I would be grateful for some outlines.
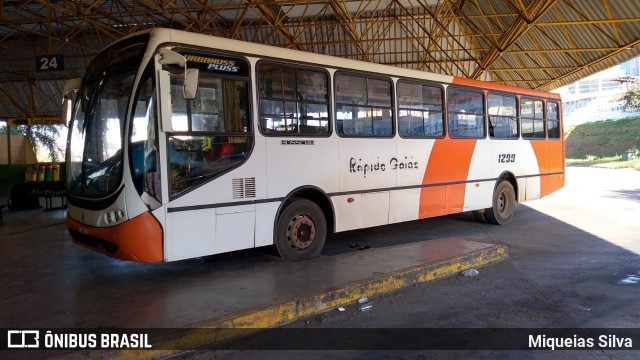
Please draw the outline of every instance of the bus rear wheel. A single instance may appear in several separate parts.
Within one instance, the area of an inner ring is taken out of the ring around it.
[[[503,225],[508,223],[512,219],[516,206],[516,201],[515,192],[512,184],[508,181],[501,181],[494,191],[492,203],[492,207],[484,210],[484,216],[487,222],[497,225]]]
[[[278,252],[282,258],[295,261],[308,259],[316,257],[321,251],[325,243],[327,232],[326,220],[320,207],[313,202],[305,199],[295,199],[287,204],[279,217],[276,226],[275,237],[275,245]]]

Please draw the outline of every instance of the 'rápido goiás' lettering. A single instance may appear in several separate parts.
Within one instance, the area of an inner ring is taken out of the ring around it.
[[[419,169],[419,165],[417,161],[413,161],[413,158],[409,158],[405,156],[402,160],[395,157],[391,158],[388,162],[384,162],[377,158],[374,160],[364,161],[360,158],[351,157],[349,163],[349,172],[353,174],[361,174],[365,178],[372,173],[379,172],[384,172],[388,170],[415,170]]]

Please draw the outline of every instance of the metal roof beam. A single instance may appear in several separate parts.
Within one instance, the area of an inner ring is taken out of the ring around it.
[[[285,25],[283,19],[286,20],[287,16],[278,16],[274,10],[279,6],[274,1],[258,0],[250,1],[263,19],[280,33],[289,43],[292,46],[299,50],[304,50],[304,47],[297,41],[295,36],[291,33]],[[282,7],[281,3],[278,13],[281,13]]]
[[[571,26],[582,25],[611,24],[632,23],[636,22],[640,22],[640,18],[613,18],[609,19],[589,19],[573,21],[567,21],[545,22],[540,22],[536,23],[536,27],[561,26]]]
[[[412,45],[418,44],[420,49],[422,49],[422,53],[420,62],[425,66],[430,63],[427,62],[427,58],[431,58],[435,62],[430,62],[439,66],[443,73],[451,73],[454,68],[446,68],[442,65],[446,64],[450,66],[452,62],[457,67],[459,71],[465,74],[466,70],[454,61],[449,61],[438,63],[431,49],[436,44],[449,60],[451,57],[443,51],[442,47],[436,42],[432,40],[431,36],[433,32],[431,29],[427,29],[421,22],[411,22],[411,26],[410,28],[406,21],[400,21],[399,23],[406,33],[410,35],[413,40]],[[417,36],[420,31],[422,31],[430,41],[426,46],[423,41]],[[402,4],[396,1],[397,6],[406,14],[410,14],[409,10],[405,8]],[[438,27],[441,32],[443,27]],[[417,27],[417,32],[415,28],[415,27]]]
[[[361,55],[364,61],[369,61],[368,55],[364,49],[361,44],[361,40],[362,36],[358,34],[355,28],[354,21],[346,7],[346,5],[343,6],[344,2],[343,0],[342,3],[338,0],[331,0],[329,3],[331,9],[335,15],[338,20],[340,25],[348,36],[353,40],[353,44]]]
[[[523,71],[527,72],[531,72],[547,70],[572,70],[580,67],[578,66],[549,66],[545,67],[537,67],[533,68],[527,67],[520,67],[500,68],[496,68],[488,69],[485,71],[492,72],[519,72]]]
[[[237,17],[232,27],[229,31],[228,34],[229,38],[235,38],[240,27],[243,23],[251,7],[251,3],[247,3],[241,13],[239,17]]]
[[[90,25],[99,32],[115,40],[121,36],[125,35],[113,27],[108,26],[101,22],[93,19],[91,14],[86,13],[102,1],[97,0],[88,7],[83,7],[83,3],[77,3],[75,12],[69,7],[61,5],[45,0],[36,0],[37,2],[49,7],[62,13],[78,17],[83,21]]]
[[[20,105],[21,104],[16,103],[13,96],[11,96],[5,92],[6,91],[1,88],[0,89],[0,95],[12,105],[18,112],[21,116],[26,116],[26,112],[25,111]]]
[[[441,30],[445,33],[450,35],[453,34],[449,30],[447,25],[440,21],[433,11],[429,10],[429,5],[420,0],[418,0],[418,3],[421,4],[425,12],[429,13],[433,20]],[[460,42],[457,38],[452,36],[453,41],[460,47],[458,48],[472,58],[476,59],[474,62],[478,65],[477,57],[472,54],[470,50]],[[467,74],[467,72],[463,70],[463,74]]]
[[[480,66],[475,69],[471,77],[475,79],[479,78],[483,71],[487,69],[524,34],[555,4],[558,0],[533,0],[527,7],[519,19],[515,21],[498,42],[480,62]]]
[[[135,0],[136,3],[145,7],[153,11],[158,15],[164,18],[169,22],[170,27],[174,22],[180,24],[184,29],[188,29],[191,24],[187,21],[183,19],[176,17],[174,13],[168,11],[165,7],[165,1],[161,1],[161,6],[155,2],[151,0]]]

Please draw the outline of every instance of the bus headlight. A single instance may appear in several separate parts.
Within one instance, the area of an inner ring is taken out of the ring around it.
[[[106,224],[109,225],[118,223],[121,219],[123,219],[125,215],[124,211],[120,209],[115,209],[117,210],[110,211],[104,214],[104,219]]]

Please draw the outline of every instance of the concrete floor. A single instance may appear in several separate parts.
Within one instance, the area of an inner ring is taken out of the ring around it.
[[[372,295],[392,291],[414,282],[413,277],[424,276],[427,281],[458,273],[468,267],[491,263],[506,258],[505,248],[489,244],[481,237],[434,239],[427,241],[407,238],[400,242],[394,240],[398,234],[391,232],[381,238],[386,244],[376,243],[355,233],[340,236],[320,258],[301,262],[287,262],[274,255],[271,249],[251,250],[163,264],[141,264],[112,259],[80,247],[71,242],[64,223],[65,210],[50,211],[35,210],[6,214],[5,224],[0,227],[2,262],[0,276],[7,280],[1,282],[0,323],[4,327],[71,328],[166,328],[190,326],[207,322],[211,326],[220,324],[217,319],[234,314],[245,316],[255,307],[281,303],[290,299],[297,299],[296,307],[306,307],[299,317],[325,310],[326,305],[315,305],[317,301],[335,304],[351,302],[363,295]],[[343,242],[367,242],[372,248],[363,251],[355,251]],[[246,327],[262,327],[261,319],[246,322]],[[393,284],[384,283],[386,274],[397,276]],[[445,270],[430,268],[436,264],[448,266]],[[436,277],[428,272],[440,272]]]
[[[566,188],[546,198],[519,206],[511,224],[499,227],[474,223],[470,215],[463,214],[397,227],[398,233],[413,235],[425,231],[434,236],[449,236],[454,233],[460,236],[485,236],[495,243],[509,246],[509,259],[481,270],[479,276],[471,278],[457,277],[409,288],[392,294],[371,299],[373,310],[362,314],[352,305],[344,312],[329,312],[306,321],[293,322],[287,328],[335,329],[452,328],[623,328],[640,330],[640,304],[638,300],[640,281],[640,171],[584,168],[568,168]],[[389,351],[359,349],[357,342],[350,350],[338,351],[206,351],[183,355],[181,359],[294,359],[302,357],[306,359],[512,359],[639,359],[640,351],[603,350],[507,351],[444,351],[400,349]],[[296,339],[269,338],[267,346],[260,334],[238,342],[235,349],[274,348]],[[366,239],[380,236],[367,231]]]

